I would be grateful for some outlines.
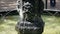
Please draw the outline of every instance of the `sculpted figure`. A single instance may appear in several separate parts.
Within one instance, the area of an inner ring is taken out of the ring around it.
[[[42,34],[44,30],[44,23],[41,17],[42,11],[43,13],[44,5],[44,4],[42,0],[25,0],[21,1],[24,3],[22,3],[23,5],[22,9],[23,7],[23,11],[27,11],[23,13],[24,19],[23,17],[23,21],[19,21],[17,25],[16,24],[16,29],[18,32],[18,34]]]

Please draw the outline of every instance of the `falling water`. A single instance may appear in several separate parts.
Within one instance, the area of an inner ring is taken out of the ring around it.
[[[22,8],[23,4],[22,6],[22,0],[18,0],[17,2],[18,4],[17,8],[18,6],[17,10],[19,13],[20,18],[19,22],[20,22],[24,23],[23,16],[23,12]],[[24,34],[24,28],[23,30],[23,34]],[[25,25],[24,24],[24,26],[25,26]]]
[[[17,10],[19,12],[20,20],[21,22],[23,19],[23,15],[22,4],[22,0],[18,0],[17,3],[18,3]]]

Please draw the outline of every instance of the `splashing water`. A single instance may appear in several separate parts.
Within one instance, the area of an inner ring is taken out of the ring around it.
[[[23,4],[22,6],[22,0],[18,0],[17,2],[18,4],[17,8],[18,6],[17,11],[19,12],[20,20],[19,22],[23,22],[24,24],[23,18],[23,12],[22,8]],[[23,34],[24,34],[24,28],[23,30]],[[25,26],[26,25],[24,25],[24,26]]]
[[[23,18],[23,13],[21,9],[20,10],[19,15],[20,15],[20,19],[22,22]]]
[[[19,12],[20,20],[21,22],[23,19],[23,15],[22,4],[22,0],[18,0],[17,2],[18,4],[17,8],[18,6],[17,11]]]

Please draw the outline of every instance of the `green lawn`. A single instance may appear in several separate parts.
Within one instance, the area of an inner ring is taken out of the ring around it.
[[[45,20],[45,27],[44,34],[60,34],[60,17],[52,16],[48,16],[44,15],[43,17],[42,15],[44,22]]]
[[[44,33],[42,34],[60,34],[60,17],[52,16],[42,15],[42,17],[45,23]],[[16,16],[10,16],[6,17],[6,19],[2,20],[1,21],[1,16],[0,19],[0,34],[17,34],[17,32],[15,30],[15,26],[18,21],[18,18],[20,17]]]

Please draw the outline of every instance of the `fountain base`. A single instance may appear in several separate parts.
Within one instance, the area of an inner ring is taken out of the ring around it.
[[[33,24],[33,23],[26,21],[20,21],[22,22],[18,22],[16,26],[16,30],[18,31],[18,34],[41,34],[43,30],[43,28],[42,27],[38,27]]]

